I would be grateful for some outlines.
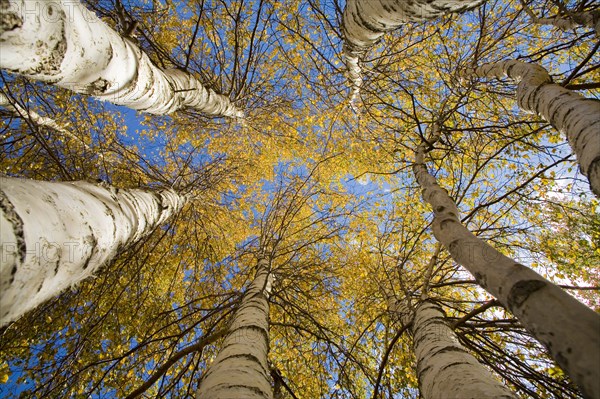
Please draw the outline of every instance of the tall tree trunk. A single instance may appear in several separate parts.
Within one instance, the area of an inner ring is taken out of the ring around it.
[[[6,177],[0,177],[0,290],[0,326],[15,319],[38,305],[96,272],[102,265],[111,260],[123,249],[147,235],[181,209],[186,199],[170,190],[155,193],[138,190],[120,190],[86,182],[48,182]]]
[[[559,85],[552,83],[552,79],[546,70],[540,66],[519,61],[511,60],[483,65],[475,69],[467,71],[467,75],[501,78],[507,76],[519,83],[517,90],[517,102],[522,109],[536,113],[548,121],[556,128],[565,133],[573,151],[577,156],[581,171],[588,179],[593,192],[600,198],[600,101],[593,99],[588,99]]]
[[[458,208],[447,192],[438,185],[435,178],[428,172],[424,162],[425,144],[419,147],[413,171],[422,190],[424,200],[432,206],[434,212],[433,231],[434,235],[449,251],[453,259],[472,273],[480,285],[496,298],[519,319],[523,326],[545,346],[556,361],[579,387],[587,398],[600,398],[600,368],[598,362],[600,358],[600,316],[539,274],[507,257],[471,233],[460,221]],[[431,144],[439,140],[439,129],[434,124],[434,131],[427,143]]]
[[[344,38],[343,52],[353,89],[351,103],[357,99],[362,82],[360,62],[370,48],[388,31],[396,29],[406,22],[415,21],[420,21],[437,18],[449,13],[457,13],[462,12],[482,4],[484,0],[348,0],[343,15],[342,31]]]
[[[600,10],[595,10],[589,12],[573,13],[570,15],[563,17],[537,18],[533,21],[538,24],[542,24],[555,26],[558,30],[566,31],[571,30],[579,26],[583,26],[595,30],[596,37],[600,35]]]
[[[4,0],[0,4],[2,15],[0,22],[0,67],[14,73],[50,83],[120,105],[152,114],[167,114],[185,108],[191,108],[211,115],[233,117],[243,117],[242,112],[237,109],[228,98],[204,87],[198,79],[186,72],[178,70],[163,70],[153,65],[148,56],[129,40],[124,38],[76,1],[47,2],[32,0],[9,1]]]
[[[78,137],[61,126],[54,120],[48,117],[44,117],[31,110],[27,110],[4,94],[5,93],[0,92],[0,106],[7,108],[13,114],[25,119],[28,119],[36,125],[49,128],[63,134],[80,142],[83,142]],[[83,144],[87,147],[86,143],[81,143]]]
[[[420,302],[416,308],[412,324],[414,351],[417,362],[417,373],[421,394],[424,399],[444,399],[515,398],[511,391],[494,378],[491,372],[487,369],[459,343],[455,333],[447,324],[441,309],[431,301],[426,300]]]
[[[270,380],[270,374],[267,356],[269,348],[269,305],[268,300],[271,290],[273,276],[270,270],[270,261],[266,258],[261,258],[258,262],[255,278],[242,299],[240,307],[236,312],[222,347],[215,359],[204,374],[197,395],[197,399],[269,399],[273,398],[273,391]]]
[[[580,12],[570,12],[565,10],[564,15],[557,15],[553,17],[538,18],[535,13],[531,10],[527,4],[523,3],[522,5],[524,10],[530,17],[533,23],[544,25],[551,25],[562,31],[566,31],[574,29],[579,26],[582,26],[590,28],[594,30],[597,36],[600,35],[600,10],[595,10]]]
[[[80,138],[51,118],[42,116],[31,110],[28,110],[24,108],[17,102],[10,98],[0,91],[0,106],[7,108],[13,114],[22,118],[30,120],[34,125],[51,129],[80,143],[87,150],[92,151],[92,150],[85,141]],[[105,158],[101,152],[97,154],[100,159]]]

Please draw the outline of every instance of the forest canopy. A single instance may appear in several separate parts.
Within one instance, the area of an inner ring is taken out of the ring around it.
[[[0,145],[1,264],[0,275],[0,395],[7,398],[410,398],[443,399],[470,392],[505,398],[598,398],[600,388],[600,4],[587,0],[441,0],[408,2],[393,0],[159,0],[45,1],[0,1]]]

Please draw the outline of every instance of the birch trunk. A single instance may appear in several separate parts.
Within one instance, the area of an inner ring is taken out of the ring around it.
[[[362,82],[360,62],[370,48],[388,31],[396,29],[406,22],[434,19],[449,13],[457,13],[462,12],[482,4],[484,0],[348,0],[343,14],[342,31],[344,39],[343,52],[351,83],[353,88],[352,103],[357,99]]]
[[[536,18],[534,19],[534,23],[547,25],[551,25],[562,31],[566,31],[574,29],[579,26],[583,26],[595,30],[596,36],[600,36],[600,11],[596,10],[588,12],[573,13],[568,16],[564,17]]]
[[[517,102],[522,109],[536,113],[551,123],[555,128],[565,133],[573,151],[576,155],[582,172],[588,179],[593,192],[600,198],[600,100],[585,98],[578,93],[571,91],[553,83],[551,77],[545,69],[537,65],[512,60],[483,65],[473,70],[469,70],[466,74],[482,77],[494,77],[501,78],[506,76],[518,82],[517,95]]]
[[[212,115],[232,117],[243,117],[242,112],[237,109],[228,98],[204,87],[201,82],[190,74],[179,70],[162,70],[153,64],[145,53],[129,40],[122,37],[75,0],[49,2],[34,0],[3,1],[0,5],[1,16],[0,21],[0,67],[14,73],[69,89],[79,93],[91,95],[102,100],[152,114],[168,114],[181,109],[189,108]]]
[[[439,186],[424,164],[424,144],[417,150],[417,158],[413,168],[416,178],[423,192],[423,199],[432,206],[434,212],[433,231],[434,235],[449,251],[453,259],[472,273],[480,285],[496,298],[517,317],[524,327],[546,347],[554,359],[579,387],[587,398],[600,398],[600,316],[539,274],[507,257],[471,233],[460,221],[458,208],[446,191]],[[429,143],[435,142],[439,136],[439,132],[436,128]]]
[[[263,258],[258,261],[256,276],[244,296],[240,306],[236,312],[229,330],[222,347],[214,361],[208,368],[203,377],[197,395],[197,399],[273,399],[273,392],[270,381],[270,374],[267,356],[269,348],[269,305],[268,300],[271,290],[273,277],[268,259]]]
[[[124,248],[150,233],[154,228],[164,223],[182,207],[186,199],[169,190],[155,193],[138,190],[121,190],[84,182],[48,182],[6,177],[0,177],[0,208],[2,212],[0,219],[0,326],[8,323],[69,287],[94,274],[102,265],[111,260]]]
[[[512,392],[493,377],[492,373],[487,369],[459,343],[455,333],[446,323],[441,309],[435,304],[427,300],[421,302],[416,308],[412,326],[414,349],[417,362],[417,373],[421,394],[424,399],[478,399],[482,398],[507,399],[515,398]]]
[[[22,118],[28,119],[37,126],[49,128],[80,143],[86,150],[93,151],[82,138],[81,139],[51,118],[42,116],[31,110],[27,110],[4,94],[5,93],[0,92],[0,106],[4,107],[14,114]],[[99,159],[104,159],[104,155],[101,153],[97,153]]]
[[[54,120],[48,117],[44,117],[30,110],[27,110],[4,94],[5,93],[0,92],[0,106],[7,108],[12,113],[22,118],[28,119],[36,125],[49,128],[69,137],[81,142],[81,140],[73,134],[61,126]]]

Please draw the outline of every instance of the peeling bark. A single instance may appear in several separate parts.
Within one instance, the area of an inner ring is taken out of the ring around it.
[[[433,231],[434,235],[449,251],[453,259],[472,273],[480,285],[496,298],[517,317],[522,324],[538,341],[544,345],[559,365],[579,387],[587,398],[600,398],[600,316],[557,286],[534,271],[504,255],[469,231],[460,221],[458,208],[446,191],[439,186],[424,164],[425,145],[420,145],[413,171],[422,190],[424,200],[432,206],[434,212]],[[435,143],[439,138],[439,131],[436,126],[428,143]]]
[[[519,61],[512,60],[482,65],[475,69],[466,71],[466,76],[493,77],[502,78],[506,76],[518,82],[517,95],[518,105],[524,110],[533,112],[541,116],[552,124],[558,130],[564,132],[573,151],[576,155],[582,172],[588,179],[592,191],[600,198],[600,101],[586,98],[559,85],[552,83],[552,79],[546,70],[540,66]]]
[[[342,31],[344,39],[343,52],[353,90],[351,101],[352,105],[358,97],[362,81],[360,63],[368,51],[386,32],[396,29],[407,22],[421,21],[438,18],[449,13],[459,13],[473,8],[483,3],[484,0],[348,0],[343,14]]]
[[[243,117],[243,113],[235,107],[228,97],[218,94],[202,85],[200,81],[187,72],[176,70],[162,70],[153,64],[145,53],[129,40],[122,37],[76,1],[46,2],[31,0],[10,1],[10,7],[3,7],[0,30],[0,67],[14,73],[53,84],[109,102],[152,114],[168,114],[188,107],[214,116]]]
[[[135,190],[117,190],[86,182],[48,182],[6,177],[0,177],[0,206],[2,213],[0,221],[0,326],[8,323],[69,287],[94,274],[100,267],[114,258],[121,249],[136,242],[164,223],[182,207],[186,199],[169,190],[158,194]]]
[[[215,359],[203,375],[197,395],[197,399],[273,399],[273,391],[270,380],[270,371],[267,358],[269,347],[269,306],[268,299],[270,294],[273,277],[268,259],[264,258],[258,261],[256,276],[242,299],[240,307],[235,313],[229,332],[224,341],[223,345]]]
[[[476,358],[466,351],[459,342],[454,332],[447,324],[441,309],[435,304],[427,300],[420,302],[415,311],[412,326],[414,350],[417,361],[417,373],[421,394],[424,399],[434,399],[443,398],[448,399],[515,398],[512,392],[493,377],[492,373],[485,368]]]

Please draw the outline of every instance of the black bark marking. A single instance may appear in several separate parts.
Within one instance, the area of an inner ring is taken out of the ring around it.
[[[440,372],[441,372],[449,368],[451,368],[455,366],[464,365],[469,365],[470,363],[466,361],[456,361],[458,362],[453,362],[443,366],[439,371]],[[465,353],[467,352],[465,351],[464,351]]]
[[[238,388],[250,391],[261,396],[266,397],[271,395],[267,393],[256,387],[240,384],[223,383],[218,385],[213,389],[217,390],[220,388],[228,389],[228,390],[232,388]]]
[[[364,29],[369,31],[373,33],[381,33],[384,31],[372,25],[367,21],[363,18],[361,10],[357,10],[357,12],[356,13],[352,15],[353,20],[360,26]]]
[[[106,64],[109,64],[112,60],[114,56],[114,50],[112,44],[110,44],[108,49],[108,53],[106,59]]]
[[[563,117],[564,122],[566,126],[570,126],[572,122],[572,120],[571,122],[572,117],[576,117],[576,115],[572,115],[574,112],[578,110],[580,104],[579,101],[575,102],[576,101],[573,101],[570,107],[565,113]],[[562,129],[566,131],[566,127]],[[564,107],[564,104],[561,106]],[[568,139],[568,135],[567,133],[567,137]],[[555,110],[556,111],[559,109]]]
[[[448,249],[451,253],[459,249],[460,245],[460,239],[455,239],[448,244]]]
[[[103,204],[105,208],[105,214],[110,217],[113,221],[113,224],[116,224],[116,219],[113,210],[105,203],[103,203]]]
[[[442,220],[439,222],[440,230],[442,230],[446,228],[448,224],[458,223],[453,214],[451,215],[454,217],[447,217]],[[438,216],[437,219],[440,219],[440,216]]]
[[[508,304],[511,310],[520,307],[528,298],[532,293],[541,289],[547,285],[544,281],[536,280],[522,280],[513,285],[508,296]]]
[[[155,192],[153,193],[152,193],[156,199],[157,204],[158,208],[158,213],[159,215],[163,213],[164,210],[168,209],[168,204],[164,201],[163,197],[160,193],[156,192]]]
[[[54,270],[54,274],[57,275],[60,267],[61,261],[61,253],[59,250],[57,253],[57,257],[56,264]]]
[[[67,50],[67,41],[65,32],[64,23],[62,23],[61,26],[60,36],[58,37],[51,36],[48,40],[57,40],[55,47],[51,49],[49,49],[47,57],[41,60],[40,64],[32,70],[28,71],[21,71],[25,74],[44,74],[52,76],[57,74],[60,72],[62,63]],[[58,10],[59,14],[62,14],[55,18],[60,21],[64,21],[66,18],[64,11]],[[43,42],[43,46],[47,45]]]
[[[11,31],[17,28],[20,28],[23,24],[23,20],[20,16],[13,12],[8,12],[11,8],[10,2],[7,0],[2,0],[0,3],[0,10],[2,11],[0,14],[0,34],[1,34],[7,31]]]
[[[576,148],[583,147],[585,152],[585,147],[587,143],[587,141],[583,143],[579,142],[585,139],[589,139],[591,135],[600,131],[600,126],[594,126],[596,125],[600,125],[600,118],[598,118],[590,124],[585,127],[576,138],[574,144],[572,145]],[[593,128],[594,129],[591,134],[587,133],[588,129],[592,129]],[[572,139],[568,136],[569,140],[571,140]]]
[[[91,254],[86,260],[82,268],[83,268],[83,270],[87,269],[87,267],[88,267],[91,260]]]
[[[442,348],[435,352],[436,356],[437,354],[450,353],[460,353],[469,354],[469,352],[465,349],[459,346],[450,346]]]
[[[473,273],[473,278],[474,276],[476,281],[477,279],[477,283],[483,288],[486,288],[487,286],[487,282],[485,276],[480,273]],[[501,287],[499,291],[503,291]]]
[[[423,368],[418,367],[417,374],[418,378],[419,376],[419,381],[423,380],[422,379],[421,376],[428,372],[432,367],[433,366],[428,365]]]
[[[568,366],[569,362],[567,358],[560,351],[554,356],[558,364],[564,369],[568,369]]]
[[[4,216],[13,228],[13,232],[16,239],[19,263],[23,263],[26,255],[26,244],[24,230],[24,224],[22,219],[11,202],[6,195],[3,190],[0,189],[0,210],[3,212]],[[16,263],[13,268],[13,269],[17,267]]]
[[[506,75],[509,77],[513,79],[515,79],[518,77],[513,76],[512,71],[516,65],[515,63],[511,63],[505,70]]]
[[[93,95],[100,95],[105,93],[108,89],[110,85],[110,84],[107,80],[102,78],[98,78],[97,80],[88,85],[87,90],[88,94]]]
[[[595,193],[600,197],[600,187],[592,187],[592,182],[597,181],[595,180],[600,180],[600,156],[598,156],[593,159],[588,167],[588,170],[585,171],[590,182],[590,186]]]
[[[529,94],[529,95],[525,101],[524,105],[527,109],[525,110],[534,111],[537,113],[541,114],[540,109],[541,105],[539,101],[539,92],[549,83],[543,83],[538,86],[532,91]],[[548,120],[554,126],[555,126],[553,120]]]
[[[562,104],[564,97],[568,97],[572,94],[568,91],[560,94],[551,99],[548,103],[547,108],[550,114],[552,115],[548,115],[549,122],[555,127],[560,128],[556,126],[556,112],[565,104]],[[564,119],[566,124],[569,124],[566,117],[573,109],[577,108],[577,104],[572,104]],[[538,103],[535,108],[537,108],[542,105]],[[558,102],[558,105],[555,104]]]
[[[56,203],[52,195],[48,194],[46,194],[43,199],[44,201],[49,203],[55,207],[56,207]],[[54,193],[57,198],[59,196],[55,193]]]
[[[11,276],[9,281],[9,285],[11,285],[13,284],[15,279],[15,275],[17,271],[17,266],[18,265],[14,264],[11,270]]]
[[[86,260],[83,266],[83,270],[87,269],[92,258],[96,252],[97,244],[98,246],[98,241],[96,237],[95,237],[91,228],[90,226],[90,235],[86,237],[85,241],[84,242],[92,247],[89,255]]]

